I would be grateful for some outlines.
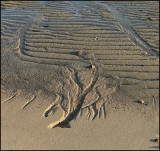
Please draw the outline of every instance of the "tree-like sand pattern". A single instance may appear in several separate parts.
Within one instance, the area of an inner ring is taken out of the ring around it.
[[[56,108],[61,108],[63,112],[61,119],[49,125],[49,128],[54,128],[52,127],[59,126],[63,127],[68,126],[69,128],[69,121],[70,121],[75,118],[80,111],[81,110],[85,108],[88,108],[88,113],[90,117],[90,115],[91,114],[91,119],[95,118],[97,114],[97,111],[100,115],[100,111],[102,108],[103,116],[105,116],[105,102],[109,100],[111,94],[115,92],[117,87],[113,85],[109,79],[102,77],[97,77],[95,73],[96,69],[93,72],[92,69],[86,69],[86,71],[75,72],[71,70],[70,72],[67,67],[65,71],[64,69],[65,76],[65,80],[62,82],[64,83],[58,82],[58,92],[54,95],[56,95],[56,98],[52,104],[45,110],[44,115],[46,117],[48,116],[49,112],[50,112]],[[56,82],[55,80],[55,84],[54,86],[56,87],[57,80]],[[89,113],[91,109],[92,113]]]

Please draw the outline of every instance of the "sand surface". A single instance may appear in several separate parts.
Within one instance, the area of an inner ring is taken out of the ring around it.
[[[29,150],[38,149],[48,150],[61,149],[86,149],[91,150],[95,149],[116,150],[152,150],[159,149],[159,144],[153,140],[159,137],[159,29],[158,25],[159,21],[159,11],[158,2],[154,1],[140,2],[130,2],[82,1],[36,1],[29,2],[25,1],[3,1],[1,8],[1,82],[1,138],[2,150],[7,149],[31,149]]]

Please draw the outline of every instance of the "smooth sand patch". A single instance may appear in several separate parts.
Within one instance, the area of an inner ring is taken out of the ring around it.
[[[60,110],[55,112],[53,116],[49,115],[46,119],[41,114],[47,106],[47,103],[42,103],[43,101],[41,97],[38,98],[38,102],[34,102],[31,106],[21,111],[16,109],[23,106],[25,101],[23,97],[14,100],[14,102],[6,104],[2,104],[2,149],[9,149],[41,149],[82,149],[113,149],[117,150],[132,149],[138,150],[145,149],[154,149],[152,150],[158,149],[158,144],[150,141],[150,139],[158,138],[158,113],[153,112],[154,109],[151,107],[131,103],[122,103],[118,105],[114,104],[107,104],[106,113],[106,119],[100,119],[96,118],[95,120],[91,121],[85,117],[86,111],[84,111],[82,116],[77,118],[71,122],[71,128],[62,128],[46,129],[47,125],[58,119],[59,115],[63,113]],[[131,101],[128,99],[126,98],[127,101]],[[118,100],[121,102],[124,100]]]

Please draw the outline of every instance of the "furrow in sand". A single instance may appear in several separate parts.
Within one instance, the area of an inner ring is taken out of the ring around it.
[[[122,92],[124,89],[125,93],[126,93],[130,94],[128,95],[133,94],[131,95],[137,98],[137,100],[145,98],[154,98],[152,97],[158,98],[159,96],[159,89],[142,89],[144,88],[136,90],[136,86],[135,88],[131,86],[127,86],[129,85],[125,86],[122,86],[121,88]]]
[[[159,78],[159,73],[155,72],[133,72],[119,71],[107,71],[102,74],[105,76],[115,75],[123,78],[127,77],[128,78],[133,78],[141,80],[152,80],[150,79],[158,80]]]
[[[87,35],[82,34],[78,34],[69,32],[66,31],[66,32],[57,33],[53,31],[37,31],[35,30],[34,32],[30,31],[26,31],[26,35],[32,36],[33,35],[38,36],[42,35],[51,36],[55,36],[59,37],[64,36],[69,36],[73,38],[77,38],[75,37],[81,38],[85,38],[83,39],[88,38],[96,38],[94,37],[103,38],[107,38],[105,39],[110,38],[126,38],[128,37],[124,34],[115,34],[117,33],[113,34],[87,34],[89,35],[85,34]]]
[[[22,53],[24,53],[26,55],[35,57],[39,58],[48,59],[57,59],[72,60],[78,60],[79,58],[79,57],[74,55],[68,54],[53,53],[45,52],[34,52],[23,50]]]
[[[80,30],[79,31],[83,29],[84,30],[94,30],[92,31],[97,30],[103,30],[107,31],[105,30],[115,31],[117,30],[118,32],[118,28],[117,27],[113,28],[115,27],[111,27],[95,26],[91,25],[93,26],[91,26],[87,24],[85,25],[79,25],[77,22],[77,25],[64,25],[58,24],[60,25],[54,24],[48,25],[48,23],[44,24],[39,27],[33,26],[30,28],[28,29],[31,30],[32,30],[36,28],[41,29],[46,29],[44,28],[52,30],[53,29],[57,31],[67,31],[65,30],[69,31],[67,30],[76,31]]]
[[[144,37],[149,36],[157,36],[158,38],[159,34],[157,31],[157,33],[153,32],[149,33],[140,32],[138,33],[142,36],[146,36]]]
[[[47,29],[55,31],[75,31],[73,32],[77,31],[81,31],[83,28],[83,31],[88,31],[88,30],[93,32],[94,33],[95,31],[104,32],[109,31],[111,32],[112,30],[114,34],[115,31],[119,31],[119,30],[116,26],[115,28],[113,27],[93,26],[92,24],[92,26],[85,24],[87,25],[78,25],[78,22],[77,25],[60,25],[62,24],[56,25],[57,24],[53,25],[48,25],[48,23],[45,24],[43,24],[38,27],[37,26],[33,26],[28,29],[29,30],[31,30],[29,31],[37,29],[40,30]]]
[[[121,42],[119,41],[124,42],[129,41],[129,38],[127,37],[120,37],[122,38],[114,37],[103,38],[97,37],[92,38],[94,37],[87,37],[89,38],[85,37],[74,37],[69,35],[67,36],[63,35],[65,36],[61,36],[60,39],[63,40],[72,40],[77,42],[78,41],[85,41],[85,40],[89,41],[93,40],[91,41],[107,42],[105,41],[110,42]],[[36,41],[36,40],[41,41],[54,40],[52,39],[56,38],[56,36],[54,37],[50,35],[27,35],[25,36],[27,41],[28,39],[32,40],[32,39]]]
[[[149,66],[153,65],[154,66],[158,66],[159,64],[159,60],[155,59],[157,60],[135,60],[137,61],[133,60],[99,60],[100,63],[107,65],[125,65],[140,66]]]
[[[125,80],[124,79],[124,83],[121,85],[128,85],[133,86],[136,90],[137,88],[137,90],[142,88],[147,89],[159,89],[159,80],[154,80],[150,81],[152,80],[148,80],[142,81],[142,80],[137,83],[132,83],[132,84]]]
[[[11,15],[11,14],[6,15],[8,14],[6,14],[3,16],[12,20],[16,20],[18,16],[19,20],[22,20],[23,21],[25,16],[25,18],[28,18],[31,16],[29,14],[25,15],[25,14],[20,15],[16,14]]]
[[[75,56],[76,53],[77,54],[77,51],[72,50],[68,50],[68,52],[65,48],[64,51],[56,50],[58,51],[51,51],[51,49],[44,49],[46,48],[42,49],[37,49],[35,48],[36,51],[32,50],[34,49],[32,47],[31,50],[27,49],[28,50],[23,50],[23,53],[27,55],[38,57],[51,58],[57,58],[55,57],[59,58],[60,56],[67,59],[68,56],[68,59],[74,58],[75,59],[79,59],[77,58],[79,57]],[[100,55],[96,55],[95,53],[95,59],[100,60],[115,60],[113,59],[120,60],[154,60],[155,58],[151,56],[144,56],[146,57],[139,55],[132,55],[134,56],[129,55],[125,55],[125,52],[123,55],[117,54],[116,56],[109,53],[104,53],[102,56],[102,54]],[[85,53],[89,53],[94,54],[93,51],[82,51]],[[72,55],[70,54],[74,54],[75,55]],[[108,55],[103,55],[106,54]]]
[[[89,50],[85,50],[80,47],[81,48],[73,49],[72,48],[70,49],[63,48],[47,47],[49,48],[43,47],[44,48],[40,47],[36,47],[24,46],[23,48],[26,50],[36,52],[44,52],[48,51],[46,52],[61,53],[65,54],[70,53],[77,53],[77,51],[81,50],[84,54],[87,53],[91,53],[95,55],[97,54],[101,55],[105,54],[106,55],[147,55],[147,53],[143,51],[131,50],[130,51],[124,50],[109,50],[111,49],[103,50],[91,50],[93,49]]]
[[[1,36],[5,36],[9,38],[13,37],[15,33],[9,32],[7,32],[1,31]]]
[[[159,66],[151,66],[153,65],[147,66],[131,66],[133,65],[128,66],[122,65],[123,66],[117,65],[104,65],[104,66],[103,70],[106,71],[125,71],[140,72],[157,72],[158,74],[159,70]]]
[[[147,28],[140,28],[136,27],[136,32],[147,33],[151,34],[149,33],[153,34],[151,33],[155,33],[159,32],[155,29]]]
[[[2,22],[2,26],[5,25],[12,28],[13,27],[16,25],[17,28],[21,26],[21,24],[25,24],[25,21],[16,20],[15,19],[13,23],[13,20],[8,20],[10,19],[5,20],[7,19],[2,19],[1,22]]]
[[[91,30],[87,31],[89,30],[85,31],[85,29],[83,32],[83,28],[82,26],[81,30],[71,30],[69,33],[66,29],[65,33],[63,30],[55,30],[51,29],[53,30],[45,29],[45,30],[41,32],[41,30],[37,28],[38,31],[36,32],[41,33],[42,33],[46,30],[49,32],[53,32],[52,31],[56,34],[60,34],[67,33],[71,34],[84,35],[88,35],[86,34],[90,35],[103,34],[101,35],[110,34],[116,36],[118,35],[123,36],[127,36],[121,31],[116,30],[118,31],[115,30],[111,31],[112,30],[104,30],[106,31],[101,30],[97,30],[89,31]],[[28,31],[27,30],[27,34],[31,33],[32,34],[36,33],[31,31],[33,30],[37,30],[35,29],[32,29]]]
[[[113,45],[109,46],[108,45],[104,46],[100,46],[94,45],[96,46],[90,45],[90,46],[78,44],[76,45],[74,45],[59,43],[60,44],[56,43],[55,44],[51,43],[52,44],[48,45],[48,43],[26,43],[25,41],[25,45],[32,47],[46,47],[48,46],[55,48],[63,48],[70,49],[68,48],[76,49],[81,48],[85,49],[100,50],[112,49],[113,50],[130,50],[128,49],[135,50],[141,50],[141,48],[137,46],[133,46],[119,45],[119,46],[117,45],[113,46],[115,45],[111,46]]]
[[[144,80],[133,78],[128,77],[124,77],[124,79],[122,76],[121,80],[121,84],[124,85],[132,85],[133,83],[133,85],[147,82],[148,83],[153,83],[151,82],[155,83],[159,83],[159,78],[157,81],[156,79]]]
[[[103,34],[102,35],[106,34],[119,35],[119,34],[123,36],[125,34],[121,31],[117,31],[113,30],[115,31],[105,30],[106,31],[97,30],[89,31],[91,30],[87,31],[89,30],[85,31],[86,30],[82,31],[84,30],[78,30],[80,31],[77,30],[75,31],[70,32],[70,34],[75,34],[79,35],[79,34],[84,36],[88,34],[89,35]],[[55,29],[54,33],[57,34],[62,34],[65,32],[61,31],[56,31]]]
[[[7,32],[4,31],[2,26],[2,31],[1,32],[2,36],[5,35],[9,35],[11,37],[14,37],[13,33],[14,34],[15,34],[15,30],[7,30]],[[11,36],[11,35],[12,35],[13,36]]]
[[[43,58],[43,57],[46,58],[51,58],[55,59],[58,58],[71,59],[75,59],[75,60],[79,58],[80,57],[75,56],[77,53],[77,51],[67,51],[64,53],[59,53],[61,52],[55,53],[57,52],[51,52],[45,49],[44,50],[38,51],[34,52],[36,51],[32,51],[24,50],[21,52],[23,53],[30,56],[38,57]],[[135,55],[131,57],[130,55],[117,55],[115,58],[115,55],[103,55],[103,57],[100,56],[102,55],[97,55],[101,57],[100,58],[99,61],[101,58],[101,60],[105,59],[103,60],[114,60],[112,59],[121,60],[150,60],[152,59],[151,55],[150,57],[146,56],[146,57],[138,55]],[[97,59],[98,59],[96,54],[95,57]],[[90,51],[89,53],[91,53]]]
[[[51,17],[46,17],[44,18],[50,20],[51,19],[58,20],[62,19],[60,20],[66,20],[67,21],[69,19],[75,19],[72,17],[53,17],[55,18]]]
[[[120,42],[119,42],[115,41],[117,42],[112,41],[100,42],[101,41],[95,42],[97,41],[93,39],[90,41],[82,41],[66,40],[57,40],[56,38],[54,39],[43,39],[45,40],[41,39],[43,40],[37,39],[26,39],[25,44],[26,42],[26,46],[28,44],[32,44],[32,46],[34,42],[35,46],[37,44],[41,44],[39,43],[46,45],[47,43],[49,47],[51,43],[54,44],[58,44],[73,45],[78,45],[93,46],[115,46],[113,45],[117,46],[115,45],[122,46],[120,45],[124,46],[122,45],[127,46],[132,46],[136,45],[132,42],[125,42],[127,41],[123,42],[122,41]]]
[[[61,26],[65,25],[63,26],[69,26],[67,27],[74,26],[72,27],[77,26],[81,26],[79,25],[86,26],[84,25],[92,26],[103,27],[107,27],[107,28],[109,27],[114,28],[118,26],[116,25],[112,22],[107,22],[107,24],[103,21],[104,22],[100,21],[95,21],[88,19],[87,20],[82,18],[81,19],[77,19],[77,18],[73,20],[67,20],[67,22],[63,20],[53,20],[55,21],[51,20],[46,20],[48,21],[44,20],[43,23],[43,24],[47,24],[48,26],[52,25],[51,26],[55,24],[56,26],[60,25]]]
[[[20,59],[27,62],[33,62],[41,64],[56,65],[65,65],[74,64],[78,61],[76,60],[66,60],[56,59],[58,58],[54,59],[51,59],[39,58],[31,56],[28,56],[21,53],[17,53],[17,55],[19,58]]]
[[[3,24],[1,28],[1,30],[8,30],[6,31],[11,30],[15,30],[19,28],[14,25],[15,26],[8,26]]]
[[[112,29],[108,28],[107,30],[107,27],[101,28],[103,27],[85,27],[81,26],[77,27],[63,27],[59,28],[61,27],[58,28],[53,26],[54,27],[50,27],[50,26],[46,24],[47,25],[45,25],[41,27],[33,27],[29,29],[31,31],[36,29],[39,30],[46,30],[57,31],[62,33],[63,32],[69,31],[72,32],[77,32],[82,30],[87,32],[84,33],[88,32],[88,30],[92,33],[107,33],[107,32],[109,33],[113,31],[113,33],[119,30],[117,29]]]
[[[6,1],[1,3],[5,6],[11,6],[24,5],[24,6],[27,5],[25,6],[36,4],[38,3],[35,1]]]
[[[130,55],[121,55],[117,54],[116,56],[114,55],[103,55],[99,54],[101,55],[95,55],[95,58],[98,60],[115,60],[113,59],[118,60],[149,60],[154,59],[156,58],[151,56],[137,55],[132,55],[134,56]]]
[[[96,51],[98,50],[92,50],[94,49],[89,50],[85,50],[80,48],[75,50],[76,49],[66,49],[52,48],[48,48],[49,53],[50,52],[61,53],[71,53],[76,52],[80,50],[84,53],[90,53],[96,55],[96,54],[105,55],[103,54],[108,55],[139,55],[137,54],[142,55],[147,53],[143,51],[129,50],[131,51],[119,50],[118,49],[113,51],[112,49],[100,50]],[[29,47],[30,51],[32,48],[30,49]]]
[[[115,31],[114,33],[111,33],[111,30],[110,32],[108,31],[107,30],[106,33],[99,33],[98,34],[98,30],[96,33],[90,33],[86,34],[88,33],[83,33],[79,32],[79,34],[76,30],[75,32],[71,31],[70,32],[66,30],[65,32],[63,31],[58,31],[51,29],[53,30],[45,29],[44,27],[44,30],[39,30],[37,27],[37,31],[35,28],[34,31],[30,30],[26,31],[26,34],[29,35],[49,35],[54,34],[61,35],[65,34],[63,35],[68,34],[66,35],[84,36],[95,36],[97,33],[97,35],[99,34],[100,37],[121,37],[123,38],[128,36],[126,34],[121,32],[119,33]],[[108,34],[106,34],[107,32],[108,32]],[[83,28],[82,29],[83,31]]]

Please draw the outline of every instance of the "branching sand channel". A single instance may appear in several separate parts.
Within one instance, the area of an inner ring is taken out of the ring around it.
[[[67,78],[62,84],[59,80],[58,83],[58,92],[54,95],[56,95],[56,98],[52,104],[45,110],[44,115],[46,117],[48,116],[49,112],[50,112],[56,108],[61,108],[63,112],[61,119],[49,125],[49,129],[50,128],[58,126],[65,127],[70,127],[68,122],[75,118],[79,112],[85,108],[88,108],[88,112],[89,116],[92,120],[97,116],[97,110],[100,113],[101,108],[103,112],[103,116],[105,116],[105,105],[104,105],[106,101],[109,101],[110,95],[116,91],[117,86],[112,84],[111,86],[111,80],[103,77],[100,77],[96,76],[96,68],[93,72],[91,69],[87,69],[77,72],[76,72],[72,69],[70,69],[66,68],[66,72],[64,69]],[[53,81],[57,86],[57,80]],[[90,110],[92,111],[92,115],[90,115]]]

